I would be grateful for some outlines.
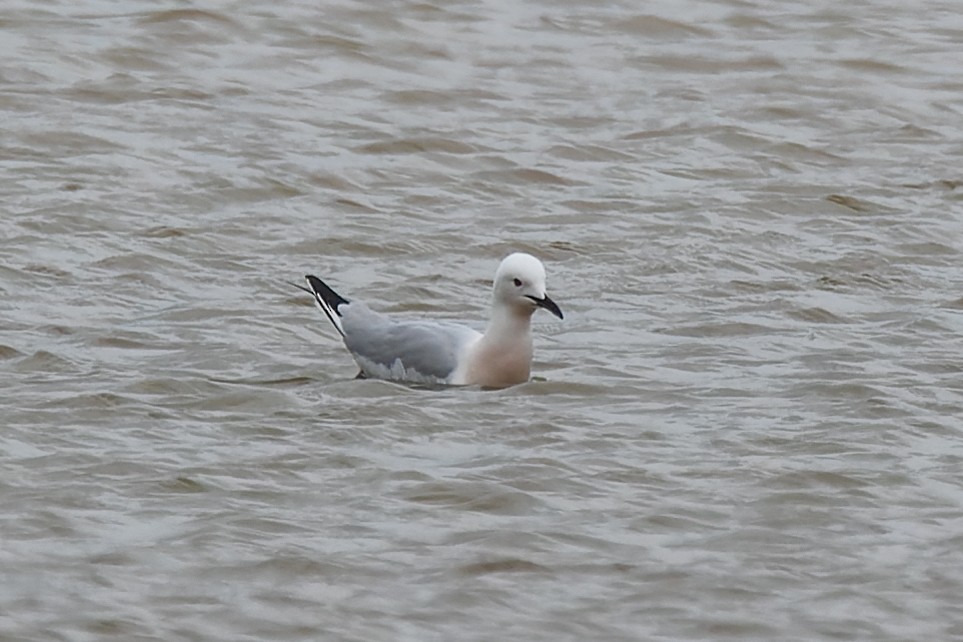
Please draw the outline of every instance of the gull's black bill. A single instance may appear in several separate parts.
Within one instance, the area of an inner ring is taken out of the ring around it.
[[[564,318],[562,312],[555,302],[546,295],[541,299],[529,295],[526,297],[534,302],[537,306],[545,309],[555,315],[560,319]]]

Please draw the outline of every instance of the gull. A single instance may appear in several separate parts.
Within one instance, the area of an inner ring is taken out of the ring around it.
[[[362,302],[346,300],[316,276],[306,275],[309,288],[297,286],[313,295],[316,304],[334,326],[360,369],[359,378],[373,378],[425,384],[474,385],[497,388],[523,383],[529,379],[533,352],[531,318],[536,309],[544,308],[562,320],[564,314],[546,292],[546,276],[543,264],[531,254],[513,253],[502,260],[495,274],[490,320],[484,333],[459,324],[444,321],[399,319],[374,311]]]

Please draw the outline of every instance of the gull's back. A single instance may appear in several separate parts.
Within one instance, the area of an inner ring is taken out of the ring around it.
[[[476,331],[457,324],[424,320],[396,320],[372,310],[359,301],[340,306],[341,322],[344,332],[344,342],[364,374],[369,377],[421,383],[438,384],[452,383],[458,367],[471,347],[482,335]]]

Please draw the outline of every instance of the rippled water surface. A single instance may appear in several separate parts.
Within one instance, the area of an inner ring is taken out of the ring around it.
[[[0,640],[82,640],[940,640],[963,639],[963,404],[963,17],[956,2],[586,2],[166,2],[7,2],[0,20]],[[536,253],[548,266],[550,291],[567,319],[537,314],[535,378],[510,390],[422,389],[352,378],[356,368],[324,319],[290,283],[310,271],[383,311],[484,323],[493,268],[512,249]]]

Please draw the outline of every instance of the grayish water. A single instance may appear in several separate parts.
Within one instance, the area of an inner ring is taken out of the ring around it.
[[[670,640],[963,640],[963,56],[963,15],[958,2],[586,2],[172,2],[6,2],[0,20],[0,637],[4,640]],[[322,316],[287,282],[314,271],[340,290],[391,312],[485,321],[490,278],[499,259],[514,248],[540,255],[566,320],[536,316],[536,379],[506,391],[428,390],[354,379],[355,367]]]

